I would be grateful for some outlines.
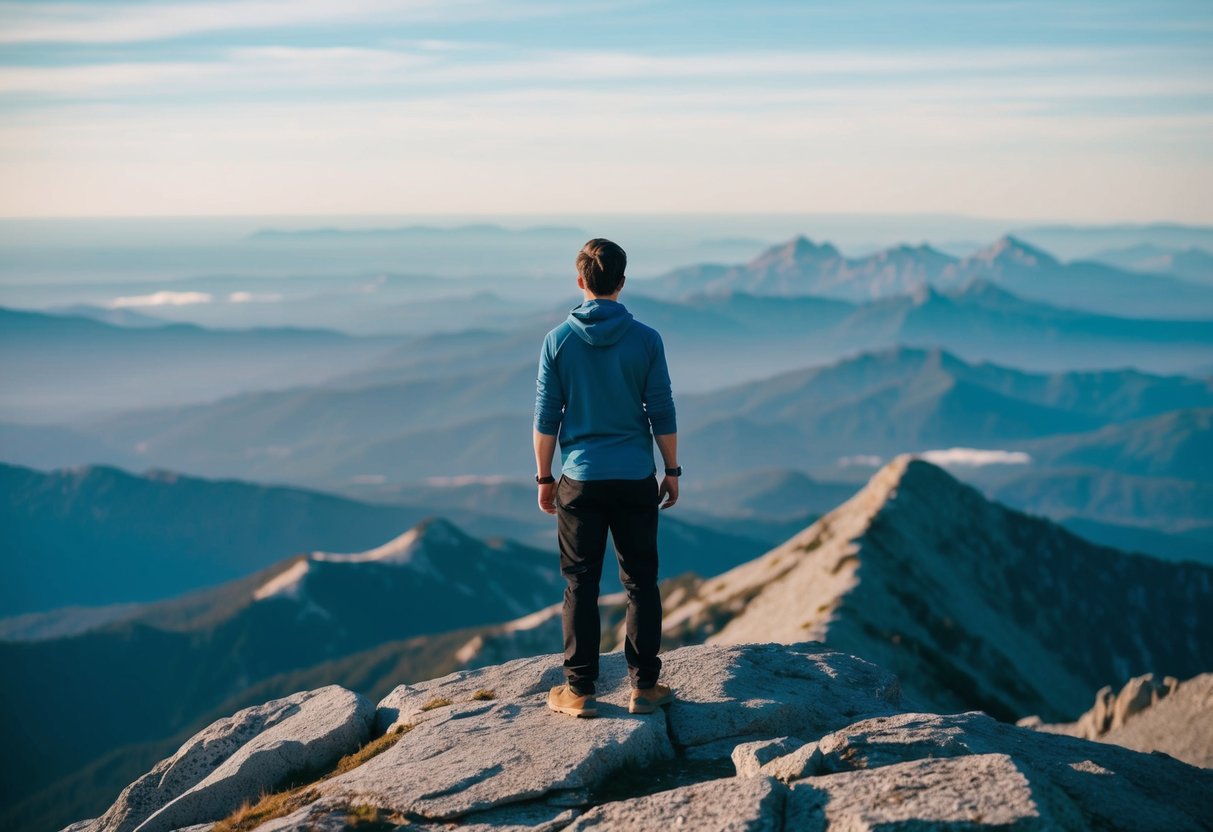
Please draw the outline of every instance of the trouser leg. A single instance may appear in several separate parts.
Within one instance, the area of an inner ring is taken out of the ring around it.
[[[628,605],[625,622],[626,635],[624,649],[632,685],[639,688],[653,687],[658,678],[662,663],[658,655],[661,641],[662,606],[658,586],[658,552],[657,548],[658,508],[658,488],[655,476],[639,481],[623,481],[617,499],[612,501],[609,516],[609,524],[618,558],[620,579],[627,593]]]
[[[564,643],[564,672],[570,687],[580,694],[594,694],[598,671],[601,621],[598,604],[599,587],[608,530],[607,515],[595,498],[593,482],[582,482],[562,476],[556,488],[555,500],[557,507],[561,573],[566,578],[562,615]]]

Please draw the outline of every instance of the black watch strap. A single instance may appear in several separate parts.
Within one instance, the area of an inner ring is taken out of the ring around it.
[[[535,478],[537,484],[550,484],[555,482],[554,476],[550,475],[542,477],[537,474]]]
[[[669,468],[670,467],[665,468],[665,472],[666,476],[680,477],[682,474],[682,466],[677,466],[679,467]]]

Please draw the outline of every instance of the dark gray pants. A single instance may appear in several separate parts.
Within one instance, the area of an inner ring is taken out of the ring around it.
[[[658,487],[655,475],[639,480],[618,479],[581,481],[561,476],[555,490],[561,570],[567,582],[563,603],[564,671],[570,687],[580,694],[593,694],[598,676],[601,620],[598,605],[599,587],[609,529],[618,556],[620,580],[627,594],[625,655],[632,687],[649,688],[656,683],[662,663],[658,655],[661,638],[661,601],[657,583],[658,567],[657,537],[658,517]]]

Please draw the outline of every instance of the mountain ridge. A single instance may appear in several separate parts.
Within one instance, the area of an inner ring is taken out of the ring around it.
[[[1213,308],[1213,291],[1206,286],[1160,274],[1144,274],[1093,261],[1062,262],[1043,250],[1009,234],[963,258],[953,257],[928,246],[895,245],[865,256],[847,258],[829,243],[818,244],[801,235],[767,249],[745,264],[731,266],[709,265],[679,268],[646,284],[660,293],[675,296],[699,291],[732,287],[763,294],[786,295],[818,295],[854,301],[875,299],[911,292],[927,284],[942,288],[955,287],[975,278],[989,280],[1024,295],[1064,306],[1116,314],[1191,317],[1194,303],[1207,317]]]
[[[1188,677],[1213,664],[1213,648],[1199,634],[1213,625],[1213,612],[1200,602],[1213,592],[1213,568],[1190,563],[1172,564],[1091,544],[1048,522],[999,506],[931,464],[904,454],[882,468],[856,496],[772,552],[704,583],[693,598],[666,611],[665,633],[676,642],[701,639],[710,644],[816,639],[896,669],[910,697],[937,707],[975,707],[1009,719],[1044,709],[1052,715],[1070,715],[1084,708],[1092,689],[1146,670]]]

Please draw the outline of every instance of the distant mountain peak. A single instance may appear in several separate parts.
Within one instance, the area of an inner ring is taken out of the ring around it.
[[[928,283],[922,283],[910,289],[908,296],[915,306],[922,306],[935,299],[941,298],[941,293]]]
[[[301,556],[290,563],[288,567],[258,587],[253,594],[253,600],[258,601],[270,598],[286,598],[297,600],[301,598],[305,579],[310,570],[310,559],[305,556]]]
[[[924,242],[918,245],[907,243],[902,243],[883,249],[868,257],[887,260],[928,260],[933,261],[952,261],[956,259]]]
[[[973,254],[970,259],[991,263],[1010,263],[1030,267],[1051,267],[1060,265],[1058,260],[1043,250],[1030,245],[1016,237],[1008,234],[1001,237],[989,246]]]
[[[407,565],[429,572],[436,572],[427,555],[434,548],[447,549],[459,546],[470,539],[447,520],[435,517],[426,519],[402,534],[375,548],[357,553],[342,553],[314,552],[311,556],[313,560],[330,562],[359,563],[373,562],[397,565]]]
[[[797,235],[785,243],[772,247],[759,256],[753,263],[758,264],[764,264],[773,261],[780,261],[788,263],[801,263],[841,257],[839,251],[831,244],[827,242],[819,244],[815,243],[809,238],[803,235]]]
[[[1023,306],[1027,304],[1023,299],[996,283],[984,278],[973,278],[962,285],[952,290],[948,293],[951,297],[959,299],[981,299],[987,301],[994,300],[1005,303],[1012,303],[1018,306]]]
[[[468,536],[447,520],[435,516],[422,521],[405,532],[379,546],[361,552],[343,553],[315,551],[291,561],[288,566],[255,589],[253,595],[254,600],[276,597],[304,600],[303,587],[315,563],[336,564],[379,564],[405,568],[441,581],[446,580],[438,560],[448,560],[454,552],[480,552],[482,544]]]

